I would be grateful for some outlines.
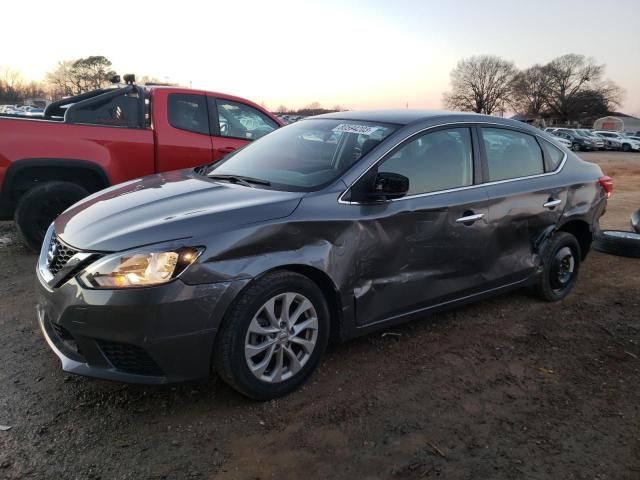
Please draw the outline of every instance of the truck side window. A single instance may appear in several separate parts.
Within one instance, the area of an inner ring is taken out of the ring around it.
[[[219,136],[240,138],[247,140],[255,140],[275,130],[278,126],[273,120],[256,109],[247,105],[240,103],[222,99],[216,99],[219,125]]]
[[[206,98],[204,95],[190,94],[176,94],[168,94],[168,120],[170,125],[176,128],[202,134],[209,135],[209,125]]]

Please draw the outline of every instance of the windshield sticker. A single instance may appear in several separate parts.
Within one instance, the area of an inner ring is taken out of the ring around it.
[[[379,127],[373,126],[362,125],[352,124],[341,124],[332,129],[333,132],[337,132],[352,133],[366,135],[370,135],[374,132],[379,129]]]

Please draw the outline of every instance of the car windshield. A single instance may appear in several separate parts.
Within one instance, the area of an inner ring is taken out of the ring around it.
[[[396,130],[399,126],[372,122],[325,119],[313,119],[301,121],[275,131],[237,151],[207,172],[208,176],[221,176],[260,180],[263,185],[270,184],[271,188],[284,190],[307,191],[317,190],[335,180],[383,140]]]

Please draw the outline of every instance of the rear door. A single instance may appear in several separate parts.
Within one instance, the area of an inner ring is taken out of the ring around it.
[[[208,101],[211,125],[213,152],[213,161],[217,161],[226,155],[254,140],[258,139],[279,127],[277,123],[262,112],[255,108],[242,102],[208,96]]]
[[[428,131],[413,138],[392,152],[377,165],[378,172],[394,172],[408,177],[410,188],[408,195],[396,200],[359,206],[360,211],[363,249],[359,256],[356,276],[360,282],[354,290],[358,325],[366,325],[389,319],[479,291],[484,287],[487,264],[486,252],[491,236],[488,226],[488,197],[481,180],[479,162],[475,161],[479,156],[474,130],[469,125]]]
[[[519,130],[493,127],[479,127],[480,146],[483,154],[483,165],[489,199],[489,225],[492,235],[490,247],[487,251],[492,260],[487,275],[488,282],[493,285],[504,285],[522,280],[532,273],[539,261],[539,248],[545,233],[557,225],[567,201],[567,189],[557,173],[565,159],[565,154],[545,140]]]
[[[161,90],[154,94],[152,101],[155,106],[152,120],[156,137],[156,171],[167,171],[198,166],[212,162],[212,138],[210,134],[210,129],[208,107],[205,94],[192,93],[167,93]]]

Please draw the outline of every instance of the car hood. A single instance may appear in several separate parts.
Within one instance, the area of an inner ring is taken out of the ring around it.
[[[214,181],[191,170],[181,170],[137,179],[103,190],[80,201],[61,214],[54,223],[55,232],[65,243],[77,249],[95,251],[119,251],[144,245],[190,237],[198,238],[232,229],[239,226],[288,216],[294,211],[304,194],[300,192],[284,192]]]

